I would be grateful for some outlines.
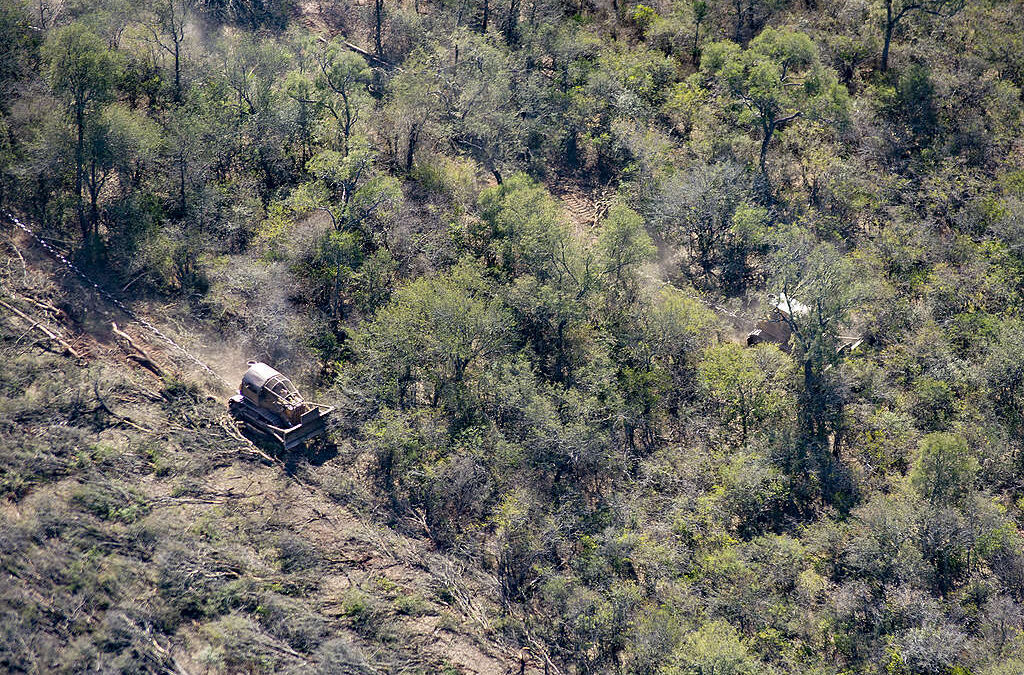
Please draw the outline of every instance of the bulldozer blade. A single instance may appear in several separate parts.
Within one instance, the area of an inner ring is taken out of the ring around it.
[[[284,449],[288,451],[302,444],[306,441],[321,435],[326,432],[326,417],[320,416],[315,419],[301,424],[285,433],[283,440]]]

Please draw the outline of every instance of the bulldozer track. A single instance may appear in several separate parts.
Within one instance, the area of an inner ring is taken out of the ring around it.
[[[551,193],[558,198],[567,215],[572,223],[581,234],[593,231],[607,214],[612,202],[612,193],[608,187],[592,190],[588,190],[576,184],[555,184],[550,186]]]
[[[595,226],[598,220],[597,210],[594,204],[590,203],[584,198],[579,195],[572,193],[566,193],[561,196],[563,203],[573,219],[582,225],[587,227],[591,227]]]

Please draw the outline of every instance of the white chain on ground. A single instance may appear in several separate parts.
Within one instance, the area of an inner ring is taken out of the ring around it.
[[[717,303],[707,300],[697,293],[674,285],[668,281],[662,281],[662,287],[669,286],[681,292],[691,299],[696,301],[714,311],[725,316],[739,320],[756,321],[759,319],[748,312],[740,311],[733,311]]]
[[[68,269],[75,273],[105,299],[109,301],[130,318],[181,353],[192,362],[217,379],[230,387],[231,383],[217,373],[209,366],[172,339],[147,320],[132,310],[93,280],[75,264],[48,242],[38,235],[13,214],[7,211],[8,218],[19,228],[27,234]]]

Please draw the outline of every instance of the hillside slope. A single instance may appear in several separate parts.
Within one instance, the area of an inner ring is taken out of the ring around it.
[[[0,564],[0,670],[7,672],[177,672],[251,671],[348,673],[427,672],[503,673],[526,666],[530,658],[492,635],[494,578],[467,570],[456,558],[439,554],[427,539],[399,533],[383,521],[359,448],[345,442],[314,457],[272,458],[239,435],[228,418],[216,382],[205,380],[90,290],[18,238],[8,240],[22,255],[11,257],[1,274],[6,306],[0,308]],[[129,359],[103,323],[118,320],[166,371],[163,380]],[[41,321],[55,334],[64,336],[82,358],[72,358],[24,317]]]
[[[563,675],[1024,675],[1024,15],[1020,0],[545,1],[433,0],[0,0],[0,672],[348,673],[471,672]],[[281,457],[240,437],[224,408],[250,358],[273,364],[311,399],[336,406],[334,446]],[[48,242],[7,224],[10,210]],[[57,263],[71,257],[90,280]]]

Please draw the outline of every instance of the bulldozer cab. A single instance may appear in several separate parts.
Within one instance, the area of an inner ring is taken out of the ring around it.
[[[301,398],[297,390],[287,378],[282,375],[278,375],[267,382],[264,386],[261,393],[264,398],[275,398],[289,404],[293,404],[301,402]]]
[[[302,401],[297,390],[289,379],[266,364],[260,363],[254,363],[244,375],[240,389],[240,393],[246,398],[255,404],[262,406],[268,403],[280,402],[294,404]]]

